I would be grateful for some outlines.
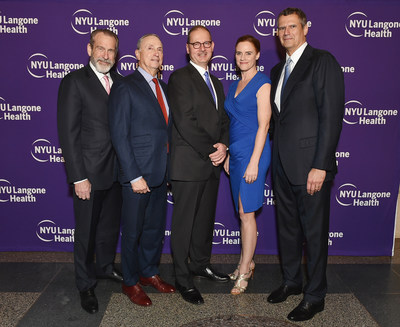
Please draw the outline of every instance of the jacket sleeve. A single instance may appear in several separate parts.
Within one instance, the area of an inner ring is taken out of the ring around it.
[[[117,81],[113,86],[109,97],[108,108],[110,133],[113,146],[117,155],[119,163],[123,173],[121,182],[126,183],[138,177],[143,176],[135,159],[134,152],[130,143],[131,141],[131,123],[133,113],[131,108],[132,102],[128,84],[124,82]]]
[[[81,122],[83,105],[81,96],[76,77],[75,79],[70,73],[61,82],[58,93],[57,110],[57,123],[59,139],[60,144],[66,164],[66,168],[68,177],[68,182],[71,183],[88,178],[83,159],[81,136]]]
[[[318,119],[319,123],[318,130],[318,138],[317,147],[312,165],[313,168],[327,170],[331,170],[330,164],[332,161],[332,156],[335,152],[338,142],[342,127],[342,123],[344,112],[344,80],[341,68],[335,58],[329,52],[322,52],[316,60],[315,69],[313,75],[313,85],[316,104],[318,111]]]

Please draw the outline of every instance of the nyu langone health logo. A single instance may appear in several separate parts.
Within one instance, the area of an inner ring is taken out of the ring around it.
[[[99,18],[95,16],[92,12],[86,9],[79,9],[72,14],[71,26],[74,31],[79,34],[82,35],[88,34],[92,32],[97,29],[107,29],[113,32],[118,35],[120,28],[130,26],[130,20],[126,19],[103,18]]]
[[[264,198],[263,205],[266,205],[271,206],[275,205],[275,198],[274,193],[271,187],[266,183],[265,182],[264,193]]]
[[[46,189],[42,187],[19,187],[13,186],[11,182],[5,179],[0,179],[0,203],[8,202],[15,203],[29,203],[36,202],[38,196],[46,194]]]
[[[31,55],[28,59],[27,68],[28,73],[33,77],[38,79],[43,78],[53,79],[54,78],[58,78],[60,79],[67,75],[70,71],[78,69],[83,67],[83,64],[74,63],[58,62],[51,60],[44,54],[40,53],[36,53]]]
[[[345,207],[349,206],[360,207],[374,207],[379,206],[382,199],[388,199],[392,196],[390,192],[373,191],[362,191],[358,189],[356,185],[350,183],[346,183],[338,187],[335,197],[338,204]]]
[[[236,67],[234,63],[229,61],[227,57],[222,55],[215,55],[217,56],[213,56],[210,62],[210,72],[220,80],[235,80],[239,79],[239,75],[237,75]],[[257,70],[262,72],[265,70],[264,66],[260,65],[258,67],[257,65]]]
[[[217,27],[221,26],[221,21],[218,19],[207,19],[201,18],[191,19],[186,17],[182,11],[178,10],[170,10],[164,15],[164,19],[162,24],[164,31],[168,34],[173,36],[182,35],[188,35],[190,28],[197,25],[201,25],[207,27],[211,27],[215,26]]]
[[[370,109],[363,105],[360,101],[356,100],[351,100],[345,103],[345,111],[343,120],[346,124],[351,125],[359,124],[362,125],[387,125],[387,119],[389,119],[398,115],[398,110],[390,108],[391,109]]]
[[[51,142],[46,139],[37,139],[32,143],[31,156],[37,161],[41,163],[49,162],[54,163],[58,163],[65,162],[65,161],[62,155],[62,152],[61,148],[52,145]]]
[[[335,151],[336,163],[338,167],[339,165],[339,159],[340,161],[350,158],[350,152],[346,151],[337,151],[336,153]]]
[[[136,57],[133,55],[128,54],[123,56],[118,60],[116,69],[119,74],[123,76],[126,76],[132,73],[137,69],[139,65]],[[161,74],[160,79],[163,79],[162,73],[166,71],[174,71],[174,65],[163,64],[160,68]]]
[[[278,20],[274,13],[272,11],[264,10],[257,13],[254,18],[253,24],[253,28],[254,30],[258,35],[267,37],[268,36],[277,36],[278,34],[277,26]],[[310,20],[307,23],[308,27],[311,27],[312,24]]]
[[[12,104],[8,102],[2,97],[0,97],[0,120],[4,119],[5,121],[10,120],[14,121],[15,120],[19,121],[24,120],[31,120],[31,113],[41,112],[42,110],[41,106],[37,105],[20,105]]]
[[[28,32],[28,26],[31,25],[38,25],[39,21],[38,18],[34,17],[10,17],[6,15],[2,14],[4,15],[0,15],[0,34],[27,34]]]
[[[345,25],[345,29],[348,34],[352,37],[357,38],[361,37],[368,38],[392,38],[392,30],[400,28],[400,22],[396,21],[377,21],[369,18],[365,13],[357,11],[350,14],[347,18]]]
[[[261,36],[277,36],[277,27],[276,29],[277,20],[274,13],[270,11],[264,10],[256,14],[254,19],[253,26],[255,32]]]
[[[37,225],[36,230],[36,234],[39,239],[44,242],[72,243],[74,242],[74,228],[62,228],[58,226],[54,221],[50,220],[41,220]]]
[[[240,244],[240,231],[238,230],[230,230],[226,228],[224,224],[217,222],[216,221],[214,225],[213,240],[213,244],[215,245],[219,244],[226,245],[236,245]]]

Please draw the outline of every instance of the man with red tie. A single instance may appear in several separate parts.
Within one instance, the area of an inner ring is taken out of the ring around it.
[[[124,278],[123,291],[133,303],[143,306],[150,306],[152,302],[140,285],[152,286],[162,293],[175,293],[175,288],[164,281],[160,278],[158,266],[162,249],[165,230],[167,185],[166,181],[169,127],[171,122],[166,94],[166,84],[157,79],[157,73],[162,64],[163,56],[163,46],[158,36],[154,34],[146,34],[139,39],[135,53],[139,66],[135,72],[114,85],[110,95],[109,106],[109,122],[112,141],[115,148],[120,166],[119,178],[122,185],[123,202],[122,211],[122,232],[121,253],[123,274]]]

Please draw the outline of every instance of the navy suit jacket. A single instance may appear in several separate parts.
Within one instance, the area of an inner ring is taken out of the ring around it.
[[[90,64],[65,76],[61,82],[58,94],[58,109],[57,118],[59,139],[66,165],[67,174],[69,183],[88,179],[92,185],[93,190],[109,189],[116,178],[116,159],[109,132],[107,103],[109,96],[98,78],[90,66]],[[110,70],[111,77],[114,83],[123,77]]]
[[[117,155],[121,170],[119,176],[121,184],[128,183],[139,176],[143,176],[149,187],[155,187],[161,185],[165,180],[167,168],[168,131],[171,119],[169,117],[169,124],[167,125],[161,109],[157,99],[148,83],[140,72],[136,70],[134,73],[124,78],[113,85],[109,100],[109,119],[111,138]],[[160,80],[160,84],[165,94],[167,94],[166,84]]]
[[[344,82],[342,70],[336,60],[329,52],[312,48],[308,44],[287,81],[282,98],[281,108],[279,112],[274,100],[280,76],[286,61],[281,62],[272,69],[270,74],[272,83],[271,94],[271,100],[274,123],[273,166],[273,175],[277,166],[277,160],[280,159],[285,172],[290,182],[295,185],[303,185],[307,183],[308,174],[312,167],[327,171],[326,180],[332,180],[337,171],[335,156],[335,151],[340,135],[344,110]]]

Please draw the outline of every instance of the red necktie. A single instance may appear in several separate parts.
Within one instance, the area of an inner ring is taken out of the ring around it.
[[[155,78],[154,78],[151,80],[155,83],[156,89],[156,91],[157,99],[162,110],[162,112],[164,116],[166,122],[168,125],[168,117],[166,109],[162,95],[162,93],[159,84],[158,80]]]

